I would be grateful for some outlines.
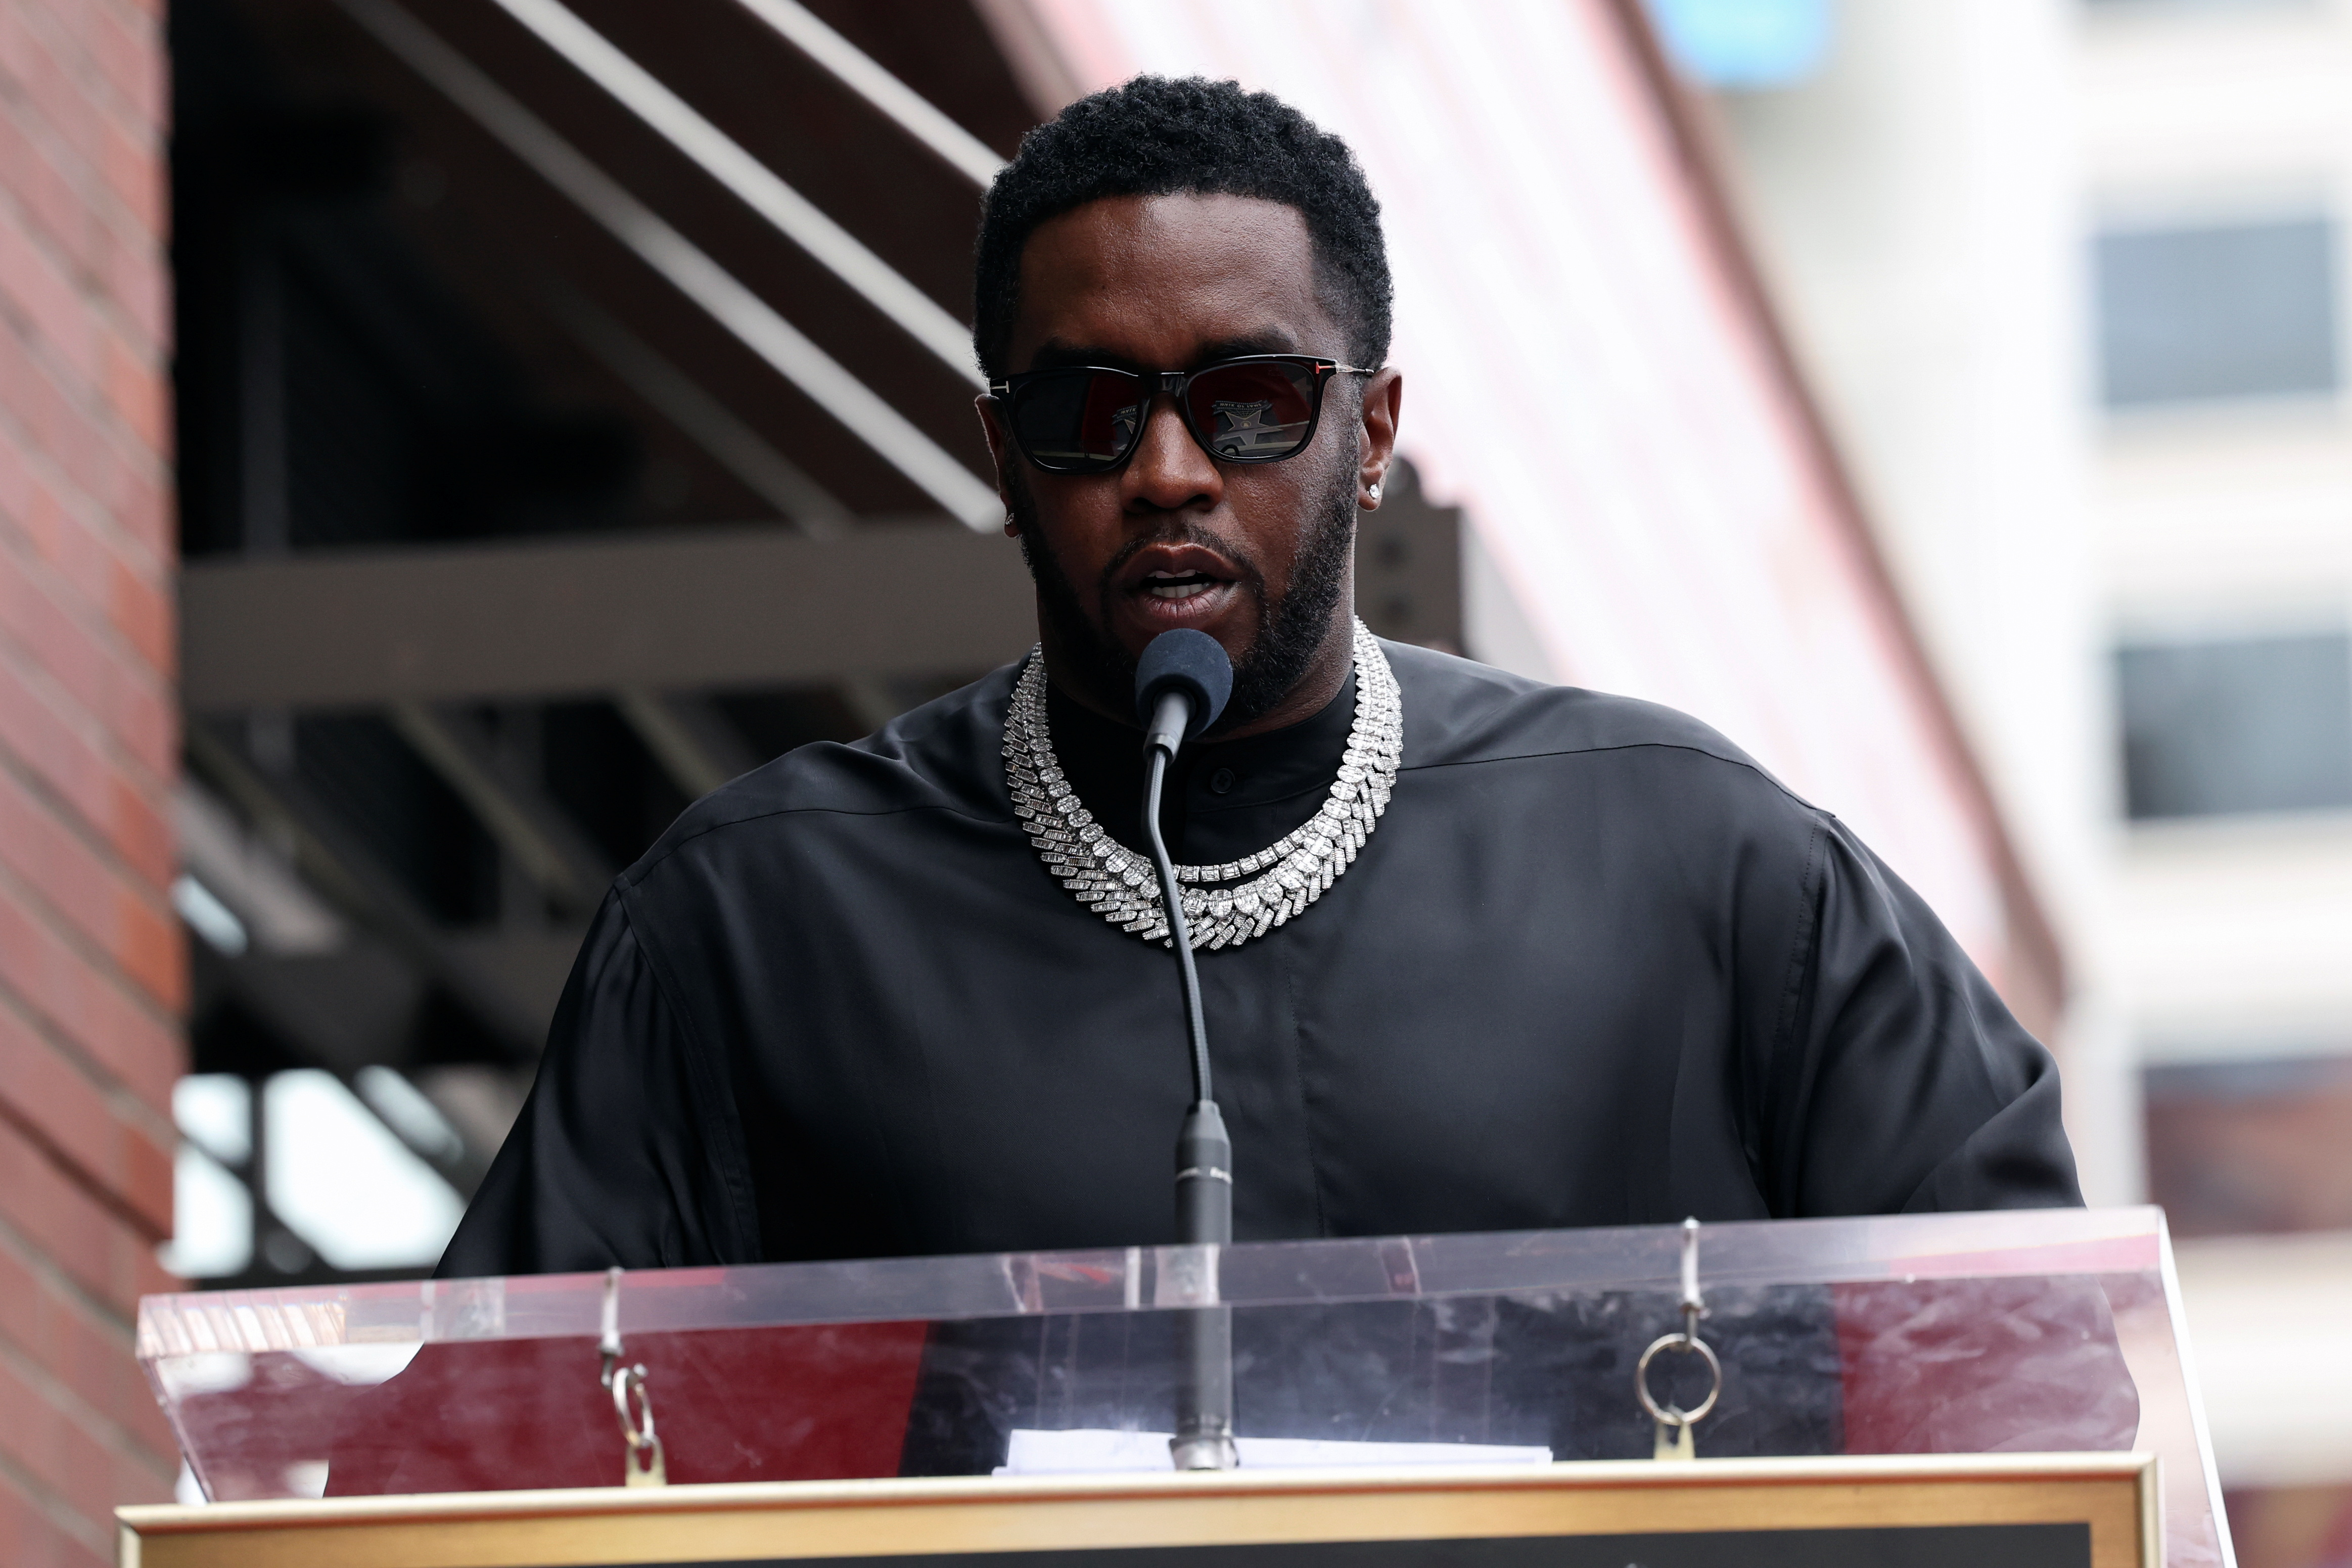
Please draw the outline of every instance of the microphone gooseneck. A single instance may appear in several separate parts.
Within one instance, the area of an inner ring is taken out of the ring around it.
[[[1172,945],[1177,954],[1192,1060],[1192,1098],[1196,1104],[1213,1102],[1213,1070],[1207,1050],[1205,1026],[1195,962],[1191,949],[1189,925],[1181,903],[1181,891],[1159,820],[1171,752],[1154,745],[1148,753],[1145,811],[1146,836],[1158,876]]]
[[[1177,630],[1156,637],[1139,663],[1136,702],[1147,730],[1144,827],[1162,898],[1165,922],[1179,968],[1192,1063],[1193,1098],[1181,1124],[1176,1152],[1176,1198],[1179,1241],[1188,1246],[1222,1247],[1232,1241],[1233,1187],[1231,1143],[1213,1098],[1212,1070],[1197,972],[1179,884],[1160,824],[1168,765],[1182,744],[1215,722],[1231,693],[1231,662],[1215,640],[1195,630]],[[1170,1449],[1178,1469],[1229,1469],[1238,1462],[1232,1435],[1231,1309],[1207,1304],[1182,1314],[1177,1418]],[[1202,1291],[1210,1303],[1215,1300],[1213,1253]]]
[[[1230,695],[1233,678],[1231,662],[1219,643],[1202,632],[1186,629],[1162,633],[1149,645],[1139,663],[1136,686],[1138,710],[1147,728],[1144,828],[1158,878],[1171,945],[1178,960],[1192,1058],[1194,1115],[1204,1110],[1221,1137],[1223,1131],[1213,1104],[1213,1076],[1196,969],[1179,885],[1160,826],[1160,810],[1168,765],[1181,745],[1214,722]],[[1229,1234],[1216,1237],[1182,1237],[1185,1241],[1229,1241]]]

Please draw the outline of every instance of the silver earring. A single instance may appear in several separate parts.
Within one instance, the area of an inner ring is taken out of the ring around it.
[[[1373,503],[1377,504],[1381,501],[1382,493],[1382,486],[1381,482],[1375,481],[1369,488],[1369,498]]]

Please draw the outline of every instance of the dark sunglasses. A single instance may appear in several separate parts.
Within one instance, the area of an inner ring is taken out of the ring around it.
[[[1265,353],[1221,361],[1192,372],[1138,372],[1094,366],[1058,367],[1016,374],[989,386],[1015,443],[1030,462],[1045,472],[1087,475],[1114,469],[1129,458],[1144,431],[1151,404],[1161,393],[1172,396],[1183,424],[1199,445],[1218,460],[1241,463],[1280,461],[1296,456],[1311,442],[1318,425],[1325,384],[1335,374],[1376,373],[1311,356]]]

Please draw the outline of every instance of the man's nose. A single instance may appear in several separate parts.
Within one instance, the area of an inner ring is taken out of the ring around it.
[[[1154,397],[1147,412],[1145,426],[1123,474],[1122,502],[1129,510],[1177,510],[1202,501],[1213,506],[1222,497],[1222,475],[1218,466],[1192,437],[1184,425],[1172,395],[1162,394]]]

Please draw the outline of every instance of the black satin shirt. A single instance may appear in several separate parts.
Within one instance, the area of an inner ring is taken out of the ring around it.
[[[1832,816],[1799,799],[1705,725],[1654,704],[1534,683],[1417,647],[1383,644],[1402,688],[1404,758],[1389,809],[1355,863],[1310,910],[1266,936],[1199,959],[1219,1098],[1234,1145],[1236,1237],[1244,1240],[2079,1204],[2053,1066],[1923,902]],[[1190,1080],[1173,960],[1080,906],[1043,868],[1013,816],[999,748],[1015,669],[1008,667],[852,744],[805,746],[706,796],[614,885],[569,980],[530,1099],[440,1265],[446,1276],[1151,1244],[1173,1240],[1172,1154]],[[1353,688],[1290,730],[1191,752],[1171,792],[1167,820],[1180,860],[1238,859],[1283,836],[1320,805],[1352,719]],[[1083,801],[1126,843],[1139,841],[1139,732],[1054,700],[1056,751]]]

